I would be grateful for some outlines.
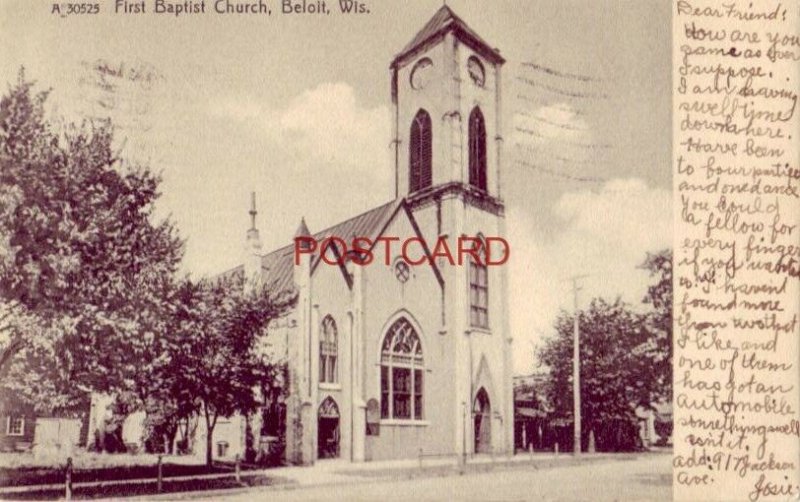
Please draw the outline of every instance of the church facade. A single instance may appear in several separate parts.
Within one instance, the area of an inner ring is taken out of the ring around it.
[[[247,276],[298,294],[295,308],[271,326],[265,340],[275,358],[286,361],[285,418],[279,421],[285,435],[285,461],[296,464],[311,464],[320,459],[339,458],[358,461],[513,452],[514,421],[511,364],[512,339],[509,327],[506,266],[486,264],[486,238],[505,235],[504,205],[501,196],[503,138],[501,123],[501,70],[504,58],[444,5],[391,63],[396,199],[325,230],[312,233],[303,220],[296,235],[319,243],[333,236],[349,243],[355,237],[370,239],[376,259],[367,265],[357,265],[353,255],[335,244],[318,252],[296,254],[295,242],[267,254],[262,253],[256,226],[249,231],[246,255],[240,270]],[[454,246],[459,237],[475,244],[476,254],[459,264],[437,254],[432,246],[442,237]],[[417,265],[403,259],[401,243],[410,238],[420,244],[412,254],[428,259]],[[386,257],[381,239],[398,239]],[[226,436],[225,427],[217,427],[215,442]],[[229,430],[241,430],[233,418]],[[243,447],[232,445],[229,455]],[[322,252],[335,259],[321,259]]]

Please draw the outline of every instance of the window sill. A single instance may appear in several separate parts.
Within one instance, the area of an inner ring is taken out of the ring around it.
[[[416,427],[424,426],[428,426],[429,422],[426,420],[395,419],[381,419],[380,424],[383,426],[418,426]]]
[[[472,326],[470,328],[470,333],[479,333],[483,334],[490,335],[492,334],[491,330],[488,328]]]
[[[11,433],[7,432],[6,435],[6,436],[11,437],[24,437],[24,432],[20,433]]]
[[[340,383],[320,382],[319,385],[319,389],[323,390],[338,391],[342,390],[342,387]]]

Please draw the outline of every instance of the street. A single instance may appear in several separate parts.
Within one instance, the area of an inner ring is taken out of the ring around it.
[[[355,483],[279,490],[275,493],[250,491],[229,496],[225,500],[242,501],[277,498],[283,501],[379,500],[383,501],[460,500],[554,500],[565,501],[588,500],[595,501],[672,500],[671,456],[667,454],[652,454],[641,456],[590,462],[581,465],[558,467],[540,470],[514,469],[457,476],[390,481],[359,481]],[[215,495],[213,500],[219,500],[221,496]]]

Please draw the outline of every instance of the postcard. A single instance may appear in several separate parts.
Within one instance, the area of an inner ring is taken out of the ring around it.
[[[114,498],[244,500],[274,497],[292,500],[800,500],[800,336],[799,124],[797,112],[800,4],[791,2],[472,0],[34,0],[5,0],[0,7],[0,417],[0,497],[5,499]]]

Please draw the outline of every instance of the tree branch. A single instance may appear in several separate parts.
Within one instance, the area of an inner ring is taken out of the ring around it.
[[[13,358],[22,348],[24,344],[21,339],[12,339],[12,340],[7,347],[3,348],[0,354],[0,377],[4,377],[10,367],[10,363]]]

